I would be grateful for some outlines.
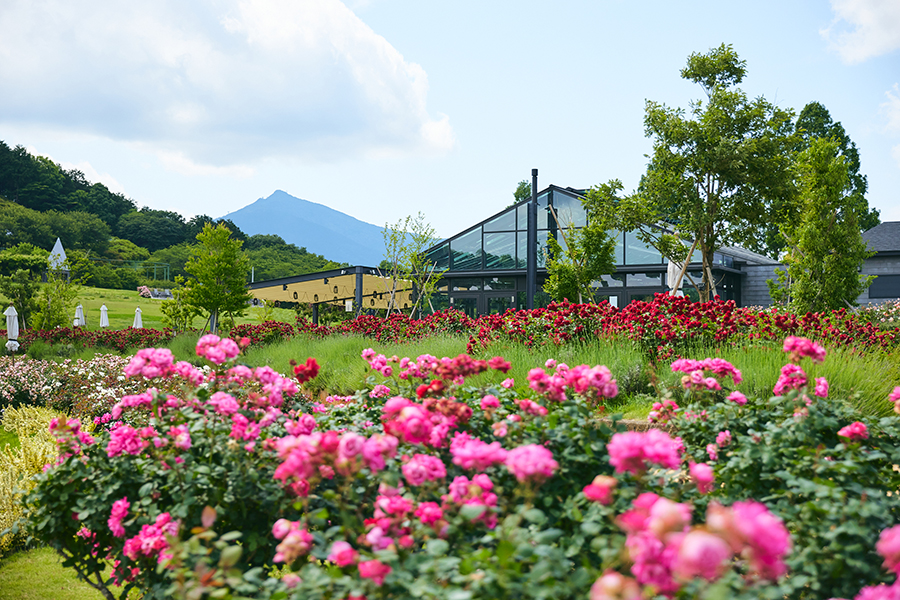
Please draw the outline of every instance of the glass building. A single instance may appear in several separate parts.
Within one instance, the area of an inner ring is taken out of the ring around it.
[[[565,249],[565,243],[558,229],[583,227],[587,221],[582,202],[586,190],[550,186],[536,194],[536,213],[533,244],[529,244],[529,210],[532,200],[522,201],[433,246],[426,251],[427,258],[439,269],[447,269],[431,302],[434,310],[454,307],[472,316],[502,312],[509,308],[518,309],[546,306],[551,300],[542,290],[546,274],[547,239],[552,236]],[[595,301],[606,300],[616,306],[624,306],[634,300],[652,300],[653,294],[668,290],[666,276],[668,261],[653,248],[642,243],[633,232],[614,231],[616,271],[593,283]],[[713,275],[720,298],[734,300],[741,306],[742,278],[746,277],[745,267],[778,265],[776,261],[739,248],[722,248],[714,257]],[[692,258],[687,274],[700,285],[703,279],[699,250]],[[529,294],[528,283],[529,257],[534,261],[534,286]],[[683,292],[696,298],[696,291],[685,277]]]

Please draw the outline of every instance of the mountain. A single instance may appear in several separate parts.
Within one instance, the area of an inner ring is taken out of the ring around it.
[[[226,214],[223,218],[231,219],[246,235],[265,234],[278,234],[288,243],[305,248],[310,252],[322,255],[328,259],[353,265],[377,266],[383,258],[384,250],[383,228],[362,221],[326,206],[295,197],[278,189],[267,198],[262,198],[236,211]]]

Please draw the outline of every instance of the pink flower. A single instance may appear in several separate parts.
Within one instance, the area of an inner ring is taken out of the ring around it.
[[[814,395],[821,398],[827,398],[829,390],[829,385],[827,380],[823,377],[818,377],[815,381]]]
[[[224,392],[215,392],[210,398],[207,403],[215,407],[216,413],[222,415],[230,415],[235,413],[240,409],[240,405],[234,397]]]
[[[433,526],[435,523],[443,518],[443,510],[436,502],[422,502],[419,505],[414,514],[420,519],[422,523],[429,526]]]
[[[706,523],[711,532],[721,536],[730,546],[735,553],[744,553],[749,559],[751,568],[760,576],[766,579],[775,580],[786,572],[786,567],[783,560],[791,548],[790,536],[781,519],[771,514],[762,503],[751,501],[736,502],[729,510],[714,502],[708,507]]]
[[[735,390],[729,395],[727,399],[741,406],[745,405],[747,403],[747,399],[745,395],[739,391]]]
[[[173,372],[173,364],[174,358],[170,350],[165,348],[151,349],[153,348],[146,348],[138,351],[125,368],[124,372],[127,377],[138,375],[142,375],[146,378],[167,377]]]
[[[719,536],[700,530],[693,530],[685,535],[678,548],[678,552],[673,565],[673,571],[676,577],[682,580],[688,580],[698,577],[711,581],[718,579],[722,574],[726,566],[726,561],[731,560],[732,552],[728,544]]]
[[[340,568],[351,564],[355,564],[358,560],[359,554],[350,544],[345,541],[337,541],[332,544],[330,552],[326,559],[336,564]]]
[[[900,525],[886,529],[881,532],[878,542],[876,544],[876,550],[884,559],[883,566],[888,570],[896,574],[900,574]]]
[[[691,462],[689,466],[690,474],[700,493],[705,494],[709,493],[712,489],[714,480],[713,468],[704,463],[697,463]]]
[[[496,396],[490,395],[486,395],[482,400],[480,404],[482,410],[486,411],[489,410],[499,408],[500,404],[499,400]]]
[[[401,468],[406,481],[411,485],[416,486],[420,485],[426,481],[435,481],[446,477],[446,469],[440,458],[423,454],[416,454],[407,462]]]
[[[716,444],[721,448],[729,445],[732,440],[732,436],[729,430],[726,430],[719,432],[716,438]]]
[[[676,442],[666,433],[657,429],[651,429],[646,432],[634,432],[618,433],[613,435],[607,447],[610,456],[609,461],[619,473],[630,472],[637,474],[646,470],[650,464],[657,464],[666,468],[676,468],[681,464],[681,459],[676,449]]]
[[[844,427],[838,431],[838,436],[845,437],[852,441],[868,438],[867,426],[863,423],[858,421]]]
[[[370,579],[378,586],[382,585],[386,576],[391,573],[392,568],[378,560],[361,561],[358,566],[360,577]]]
[[[191,439],[189,430],[187,424],[183,424],[178,426],[169,428],[168,435],[174,440],[173,444],[175,447],[183,450],[187,450],[191,448]]]
[[[792,360],[798,360],[803,357],[809,357],[815,362],[821,363],[825,360],[826,353],[825,349],[818,344],[808,339],[794,336],[790,336],[785,339],[783,348],[784,352],[792,353]]]
[[[235,341],[229,338],[220,339],[218,335],[208,334],[200,338],[196,346],[196,352],[198,356],[204,357],[215,364],[219,365],[230,359],[237,357],[240,352],[240,348]]]
[[[382,384],[377,384],[369,394],[369,397],[374,398],[380,398],[385,397],[390,395],[391,391],[388,387]]]
[[[125,530],[121,523],[121,522],[127,515],[130,504],[126,496],[114,502],[111,510],[111,514],[108,523],[110,530],[115,537],[125,537]]]
[[[531,444],[518,447],[508,452],[505,463],[508,469],[520,483],[528,482],[540,483],[554,474],[558,467],[558,463],[553,458],[552,452],[543,446],[536,444]]]
[[[583,492],[589,500],[605,505],[609,505],[612,501],[612,493],[618,482],[615,478],[598,474],[590,484],[584,487]]]
[[[111,431],[110,436],[110,440],[107,446],[107,453],[110,458],[117,456],[123,453],[134,455],[138,455],[149,445],[147,441],[143,439],[138,431],[127,425],[122,425]]]
[[[274,537],[279,540],[283,539],[291,529],[291,522],[283,518],[276,521],[273,525],[272,532]]]
[[[506,378],[501,384],[502,387],[506,389],[511,389],[515,384],[514,379],[510,378]]]
[[[660,540],[665,540],[668,534],[683,533],[690,526],[692,509],[690,505],[676,502],[660,497],[650,506],[648,516],[644,527]]]
[[[894,404],[894,411],[900,414],[900,386],[896,386],[893,390],[887,399]]]
[[[636,581],[632,578],[624,576],[614,571],[608,570],[600,577],[595,581],[591,588],[590,593],[589,600],[640,600],[642,597],[640,589]]]
[[[719,449],[717,445],[711,443],[706,446],[706,450],[710,460],[715,462],[718,458],[718,449]]]
[[[499,442],[486,443],[477,438],[470,437],[466,432],[457,432],[450,446],[450,451],[453,456],[453,463],[465,469],[473,469],[481,471],[495,464],[504,462],[507,458],[508,452],[504,450]]]
[[[273,559],[274,562],[283,562],[287,564],[291,564],[297,559],[309,553],[314,541],[312,535],[303,527],[301,527],[299,522],[288,522],[288,530],[283,537],[281,542],[276,548],[276,553]],[[283,524],[279,529],[279,533],[283,533]],[[280,521],[275,523],[277,527]],[[275,527],[273,527],[273,534],[275,531]]]
[[[807,377],[803,370],[796,364],[788,363],[782,367],[780,376],[773,390],[775,394],[781,396],[793,389],[798,389],[806,385],[807,381]]]
[[[154,524],[145,524],[138,535],[126,541],[123,548],[123,552],[131,561],[136,561],[140,558],[145,558],[159,557],[163,551],[167,550],[169,546],[165,535],[177,536],[180,523],[172,520],[169,513],[165,512],[158,516]]]

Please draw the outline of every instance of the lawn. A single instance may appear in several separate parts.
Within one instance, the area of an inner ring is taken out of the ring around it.
[[[163,318],[160,306],[163,300],[142,298],[136,290],[120,290],[86,287],[82,287],[77,302],[83,306],[87,329],[94,330],[100,329],[100,307],[106,305],[111,329],[123,329],[133,325],[136,307],[141,309],[143,328],[164,329]],[[260,323],[262,319],[262,310],[251,307],[243,317],[236,319],[236,324],[249,323]],[[294,311],[286,309],[274,309],[272,319],[294,323]],[[203,319],[197,318],[194,322],[194,327],[202,327],[204,323]],[[7,305],[8,301],[0,294],[0,304]],[[73,320],[75,313],[75,306],[73,305],[70,312]],[[0,326],[5,327],[1,322]]]
[[[54,599],[77,600],[95,600],[103,598],[102,594],[77,578],[74,570],[62,567],[60,557],[50,548],[45,547],[17,553],[0,560],[0,600],[47,600]],[[138,598],[139,594],[132,591],[131,597]]]

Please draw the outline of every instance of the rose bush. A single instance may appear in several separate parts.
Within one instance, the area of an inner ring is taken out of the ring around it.
[[[41,475],[27,499],[29,532],[60,551],[81,576],[113,598],[113,583],[139,587],[147,596],[292,598],[415,597],[453,599],[490,597],[607,599],[648,597],[820,598],[825,590],[858,589],[884,580],[876,564],[849,555],[875,547],[878,534],[897,515],[884,490],[897,485],[890,467],[897,439],[891,419],[865,425],[868,438],[838,403],[804,399],[807,388],[793,369],[784,385],[786,393],[767,402],[724,392],[741,380],[739,370],[721,360],[675,362],[685,374],[687,400],[708,394],[723,398],[702,410],[681,409],[673,396],[662,398],[656,416],[680,432],[680,440],[659,429],[629,433],[615,418],[599,419],[605,401],[617,394],[617,383],[607,368],[550,363],[528,374],[529,398],[507,386],[470,387],[466,379],[486,370],[508,371],[505,359],[387,357],[369,349],[362,354],[373,373],[356,395],[318,403],[305,398],[295,382],[265,367],[251,369],[239,363],[239,346],[232,340],[205,336],[197,351],[212,362],[209,373],[173,360],[168,350],[142,350],[126,367],[130,378],[149,378],[150,391],[121,397],[99,431],[87,434],[75,420],[53,422],[61,459]],[[807,340],[788,343],[793,366],[822,355]],[[311,358],[293,369],[300,386],[317,374],[318,364]],[[859,514],[822,515],[819,495],[836,514],[841,501]],[[791,415],[763,417],[752,412],[788,407]],[[106,562],[115,564],[113,581],[101,576]],[[272,564],[283,568],[277,577],[267,575]],[[817,549],[814,535],[831,546]]]

